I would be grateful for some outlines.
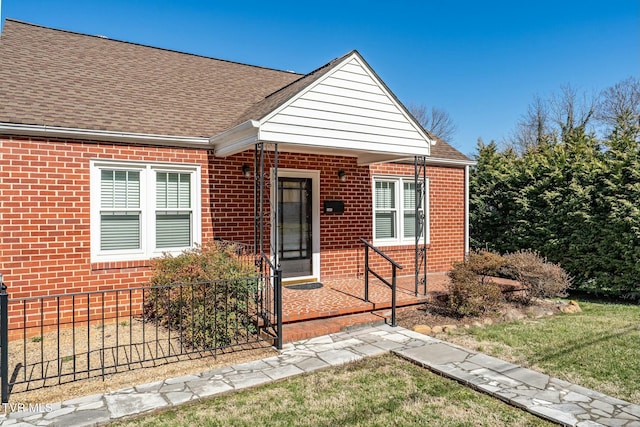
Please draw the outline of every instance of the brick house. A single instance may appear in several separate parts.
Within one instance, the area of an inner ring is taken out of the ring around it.
[[[149,260],[166,252],[175,253],[215,238],[254,243],[257,187],[266,193],[264,213],[266,239],[279,245],[274,251],[288,280],[324,280],[363,276],[362,236],[405,266],[404,274],[412,274],[416,251],[415,212],[423,210],[427,223],[417,245],[426,247],[427,272],[444,272],[468,250],[468,186],[470,159],[423,129],[356,50],[303,75],[48,28],[7,19],[0,40],[0,214],[1,218],[0,267],[13,298],[144,285],[149,273]],[[415,207],[417,168],[427,177],[424,206]]]

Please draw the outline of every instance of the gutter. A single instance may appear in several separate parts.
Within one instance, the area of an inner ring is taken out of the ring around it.
[[[34,125],[0,122],[0,134],[9,135],[32,136],[49,138],[76,139],[97,141],[124,142],[178,146],[198,148],[210,148],[209,142],[209,138],[153,134],[135,133],[101,130],[71,128],[42,125]]]
[[[436,165],[459,166],[463,166],[467,167],[471,166],[475,166],[477,162],[472,160],[466,160],[448,159],[440,158],[426,157],[426,163],[432,165]]]
[[[426,164],[433,166],[443,166],[460,167],[475,166],[478,162],[471,160],[461,160],[455,159],[437,158],[426,156]],[[402,158],[394,161],[404,163],[413,163],[413,158]]]

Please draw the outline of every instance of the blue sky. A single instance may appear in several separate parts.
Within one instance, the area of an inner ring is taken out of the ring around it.
[[[373,1],[327,0],[320,2],[281,1],[127,0],[0,0],[2,20],[8,17],[47,26],[261,66],[306,73],[353,49],[357,49],[404,104],[418,104],[445,109],[457,124],[458,130],[451,143],[465,154],[474,153],[477,139],[502,141],[508,136],[534,96],[546,97],[567,83],[588,94],[595,93],[627,77],[640,75],[640,0],[431,1]]]

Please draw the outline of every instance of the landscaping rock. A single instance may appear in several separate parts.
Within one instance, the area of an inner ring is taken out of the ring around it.
[[[457,326],[455,325],[447,325],[443,326],[443,332],[448,333],[449,333],[457,329]]]
[[[572,300],[566,305],[562,305],[559,310],[564,313],[578,313],[582,311],[579,305],[576,301]]]
[[[488,318],[487,318],[483,320],[483,323],[486,325],[491,325],[493,324],[493,320]]]
[[[535,318],[540,318],[545,316],[547,312],[548,311],[546,307],[540,306],[532,306],[527,309],[527,314],[532,316]]]
[[[432,329],[432,333],[436,334],[438,333],[442,333],[443,331],[443,330],[442,326],[440,326],[436,325],[438,326],[434,326],[430,329]]]
[[[521,311],[513,308],[509,308],[505,312],[502,317],[503,317],[504,321],[508,322],[520,320],[524,318],[525,314]]]
[[[426,325],[416,325],[415,327],[414,325],[413,331],[426,335],[430,335],[432,333],[432,329],[430,326]]]

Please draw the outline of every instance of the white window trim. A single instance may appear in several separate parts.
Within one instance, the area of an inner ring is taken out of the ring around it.
[[[194,164],[179,164],[155,162],[137,162],[91,159],[90,164],[90,233],[91,263],[104,262],[131,261],[145,260],[161,256],[165,253],[176,255],[187,249],[201,243],[201,166]],[[140,172],[141,242],[141,249],[129,250],[113,250],[105,251],[100,249],[100,186],[102,169],[122,169]],[[191,236],[192,246],[175,248],[155,248],[156,201],[155,184],[155,171],[166,172],[191,173],[192,227]]]
[[[405,238],[403,233],[404,227],[404,211],[402,201],[403,187],[404,182],[416,182],[413,176],[374,175],[372,178],[372,222],[373,244],[383,246],[394,246],[415,245],[415,237]],[[397,186],[396,197],[396,210],[397,214],[396,229],[397,238],[392,238],[381,239],[375,237],[376,232],[375,228],[376,210],[376,192],[375,183],[379,181],[390,182],[395,182]],[[430,244],[430,185],[429,178],[426,178],[426,196],[424,202],[423,210],[425,214],[425,227],[426,243],[421,238],[419,244]]]

